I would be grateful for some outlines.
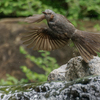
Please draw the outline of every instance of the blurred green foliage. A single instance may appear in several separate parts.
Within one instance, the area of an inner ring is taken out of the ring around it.
[[[69,7],[68,14],[71,19],[76,18],[74,19],[87,18],[94,18],[94,19],[98,18],[99,20],[100,16],[100,0],[87,0],[89,1],[85,0],[64,0],[68,3]]]
[[[50,52],[41,50],[39,52],[41,53],[41,57],[37,57],[37,58],[34,56],[30,56],[32,55],[28,54],[27,50],[26,52],[25,49],[22,47],[20,47],[20,53],[24,54],[26,58],[30,59],[30,61],[34,62],[38,67],[42,68],[45,72],[45,74],[41,74],[34,72],[33,72],[28,68],[26,66],[22,66],[20,67],[25,74],[25,75],[27,78],[26,79],[22,78],[20,81],[16,78],[15,77],[8,74],[7,75],[7,79],[6,80],[2,79],[0,81],[0,85],[9,85],[18,84],[32,82],[42,82],[47,81],[47,78],[51,71],[54,69],[58,68],[59,66],[57,63],[56,59],[50,56]]]
[[[44,4],[44,0],[1,0],[0,3],[0,15],[3,16],[1,15],[7,16],[11,16],[9,17],[14,16],[28,16],[33,14],[40,13],[46,9],[49,8],[49,9],[53,9],[53,8],[51,5],[47,5],[51,3],[51,1],[50,0],[47,2],[46,0]],[[60,11],[56,8],[54,8],[54,11]]]
[[[70,19],[90,18],[99,19],[100,17],[100,0],[87,0],[89,1],[85,0],[0,0],[0,16],[8,16],[12,17],[21,16],[27,16],[32,15],[38,13],[40,13],[46,9],[50,9],[55,11],[56,13],[60,13],[67,16]]]
[[[16,78],[15,77],[8,74],[6,74],[6,78],[7,77],[5,81],[5,79],[1,79],[0,81],[0,85],[11,85],[18,84],[27,83],[29,81],[27,79],[23,79],[23,77],[20,81]]]
[[[35,72],[33,72],[25,66],[21,66],[22,71],[24,72],[26,76],[29,81],[35,81],[36,83],[36,81],[40,82],[45,81],[47,80],[47,76],[49,75],[52,70],[58,68],[59,66],[57,63],[56,59],[50,56],[50,52],[41,50],[38,51],[41,53],[41,57],[37,57],[37,58],[34,56],[30,56],[32,55],[28,54],[28,51],[27,53],[23,47],[20,47],[20,53],[25,54],[25,57],[29,59],[30,59],[30,61],[34,62],[38,67],[42,68],[45,72],[45,74],[39,74]]]
[[[94,28],[98,31],[100,31],[100,25],[99,24],[95,24],[97,25],[94,25]]]

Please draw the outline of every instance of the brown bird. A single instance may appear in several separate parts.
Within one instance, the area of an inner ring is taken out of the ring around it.
[[[58,14],[57,14],[51,10],[48,9],[44,11],[43,14],[39,15],[34,15],[30,17],[26,18],[26,22],[31,23],[39,22],[45,19],[47,20],[47,25],[34,26],[34,27],[30,29],[30,32],[26,33],[23,34],[22,41],[24,41],[23,44],[27,44],[27,47],[31,47],[35,50],[48,50],[48,51],[56,49],[63,47],[68,44],[69,39],[71,39],[74,43],[78,50],[81,56],[83,57],[84,61],[88,63],[93,57],[93,56],[97,56],[97,53],[95,52],[100,52],[100,34],[96,34],[79,30],[74,27],[69,20],[62,15]]]

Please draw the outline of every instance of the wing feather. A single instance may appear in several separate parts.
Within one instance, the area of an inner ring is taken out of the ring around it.
[[[26,18],[25,21],[25,22],[30,23],[40,22],[45,19],[45,15],[43,14],[39,15],[39,14],[35,15],[34,15]]]
[[[59,36],[52,31],[47,25],[43,26],[45,25],[41,25],[38,27],[33,26],[33,27],[29,29],[29,31],[24,34],[23,32],[22,36],[21,40],[22,40],[24,45],[27,45],[28,48],[33,48],[35,50],[47,50],[48,51],[56,49],[61,48],[66,45],[67,45],[69,39],[66,35],[65,37],[64,36],[61,35],[65,35],[63,34],[60,35],[62,36]],[[64,37],[63,39],[62,37],[63,37]]]

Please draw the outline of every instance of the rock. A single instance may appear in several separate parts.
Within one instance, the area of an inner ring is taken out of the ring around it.
[[[86,63],[84,62],[82,57],[80,56],[73,58],[69,61],[68,60],[67,66],[67,70],[65,76],[67,81],[69,81],[79,78],[92,75],[100,75],[100,58],[99,57],[95,57],[92,59],[90,59],[92,60],[88,62],[90,63]]]
[[[86,77],[82,78],[72,81],[68,82],[66,81],[58,82],[54,82],[46,83],[39,85],[31,83],[32,84],[23,84],[11,86],[0,86],[0,100],[100,100],[100,76],[93,76],[89,77]]]
[[[65,79],[65,75],[67,64],[66,64],[64,65],[63,65],[59,68],[54,70],[50,73],[48,77],[48,81],[64,81]]]
[[[72,59],[68,61],[68,63],[64,65],[59,68],[54,70],[55,71],[52,71],[48,77],[48,81],[57,81],[62,80],[71,81],[76,79],[79,78],[92,75],[100,75],[100,58],[99,57],[95,57],[88,62],[90,63],[86,63],[84,62],[82,57],[80,56],[73,58]]]

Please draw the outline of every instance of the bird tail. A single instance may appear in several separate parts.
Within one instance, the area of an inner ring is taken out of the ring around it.
[[[71,38],[78,50],[80,54],[83,58],[85,61],[86,62],[88,63],[91,58],[92,60],[93,56],[97,56],[97,53],[95,52],[100,52],[100,34],[96,34],[83,31],[77,30],[76,30],[72,37],[73,38]]]

